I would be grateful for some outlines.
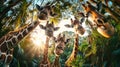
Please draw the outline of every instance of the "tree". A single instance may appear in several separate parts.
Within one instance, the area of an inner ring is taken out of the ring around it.
[[[55,7],[54,12],[58,14],[56,18],[52,17],[49,21],[53,21],[55,24],[59,24],[60,19],[61,20],[70,19],[71,17],[72,16],[77,17],[80,21],[82,17],[84,19],[86,15],[87,14],[82,6],[82,4],[92,4],[94,9],[105,18],[108,22],[110,24],[114,27],[115,31],[113,35],[109,38],[107,38],[103,37],[99,32],[98,33],[95,27],[91,25],[90,21],[87,20],[89,19],[83,20],[85,21],[84,23],[87,27],[89,29],[86,29],[89,34],[88,36],[84,37],[80,37],[79,53],[77,55],[77,59],[73,61],[72,66],[75,67],[93,66],[102,67],[102,66],[107,67],[116,67],[120,66],[120,57],[119,59],[120,53],[120,31],[120,7],[120,1],[118,0],[98,0],[100,1],[94,0],[88,0],[88,2],[85,0],[41,0],[36,1],[32,0],[28,1],[29,0],[19,0],[11,1],[13,0],[5,1],[7,0],[2,0],[0,3],[0,37],[1,37],[6,34],[10,31],[13,31],[18,29],[28,24],[25,22],[29,20],[29,19],[33,19],[30,21],[33,21],[37,19],[37,15],[34,13],[38,11],[37,10],[35,6],[37,4],[41,5],[39,6],[44,6],[45,4],[49,2],[53,5],[55,5]],[[29,45],[29,40],[28,42],[24,42],[31,37],[29,36],[29,34],[23,41],[22,40],[16,48],[15,46],[14,54],[14,58],[10,65],[10,67],[23,67],[21,66],[28,67],[36,67],[38,66],[41,59],[41,55],[40,57],[35,56],[28,60],[31,57],[26,57],[25,54],[26,45],[29,46],[34,45]],[[68,38],[70,38],[70,41],[66,46],[65,52],[63,54],[60,59],[61,65],[64,66],[64,63],[68,58],[71,53],[74,41],[73,36],[69,36],[72,34],[74,35],[74,33],[73,32],[65,31],[64,33],[65,35],[69,35]],[[49,55],[51,62],[54,58],[54,54],[50,54],[50,57]],[[84,17],[80,14],[81,12],[85,13],[85,15]],[[0,67],[1,66],[4,64],[0,63]],[[28,52],[30,50],[29,48]],[[52,46],[51,48],[53,48]],[[88,14],[89,16],[89,13]]]

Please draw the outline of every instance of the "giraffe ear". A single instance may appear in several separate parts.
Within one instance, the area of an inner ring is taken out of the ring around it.
[[[54,31],[56,31],[61,27],[56,27],[55,26]]]
[[[63,25],[68,28],[73,28],[73,25],[65,24],[67,25]]]
[[[61,33],[59,33],[55,39],[55,42],[57,42],[61,36]]]
[[[42,7],[37,4],[36,3],[36,7],[39,11],[43,10],[43,7]]]
[[[39,26],[40,28],[45,30],[46,28],[46,27],[40,24]]]

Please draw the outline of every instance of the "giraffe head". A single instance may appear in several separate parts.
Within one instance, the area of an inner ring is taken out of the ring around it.
[[[55,42],[55,48],[54,52],[56,56],[57,56],[61,55],[64,51],[65,47],[65,45],[68,41],[70,39],[65,39],[65,35],[59,34],[56,39]]]
[[[54,10],[55,6],[50,4],[49,2],[44,6],[40,6],[36,4],[36,8],[39,10],[38,17],[40,20],[46,20],[50,17],[54,17],[58,14],[54,13]]]
[[[45,26],[41,25],[39,25],[41,29],[45,30],[45,34],[49,37],[53,37],[54,33],[54,31],[56,31],[60,28],[58,27],[54,27],[54,23],[53,22],[51,23],[47,22]]]
[[[65,26],[69,28],[74,28],[75,32],[76,33],[80,35],[83,35],[85,31],[85,30],[82,26],[81,24],[83,23],[81,22],[75,17],[75,20],[71,19],[71,25],[67,24]]]
[[[109,24],[108,20],[101,14],[97,12],[96,8],[93,6],[88,2],[86,3],[89,5],[85,6],[83,3],[83,9],[91,15],[90,18],[92,21],[94,26],[98,28],[97,29],[98,33],[99,33],[103,36],[107,38],[109,38],[114,34],[115,30],[113,26]]]

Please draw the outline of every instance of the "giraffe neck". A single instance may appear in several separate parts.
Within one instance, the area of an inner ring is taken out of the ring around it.
[[[76,58],[76,56],[78,52],[78,37],[79,37],[77,33],[75,36],[75,40],[73,50],[74,57]]]
[[[76,34],[75,37],[73,50],[70,56],[66,62],[65,61],[65,66],[71,66],[72,60],[73,62],[74,58],[75,60],[78,52],[78,42],[79,38],[78,40],[78,34]]]
[[[55,58],[54,62],[53,62],[51,67],[61,67],[59,60],[59,56],[55,56]]]
[[[59,61],[59,56],[56,56],[55,59],[55,61]]]
[[[40,67],[50,67],[50,62],[48,58],[48,51],[49,41],[49,37],[46,37],[46,42],[44,50],[43,58],[40,64]]]
[[[44,50],[44,56],[43,56],[45,60],[48,58],[48,49],[49,43],[49,39],[50,38],[46,37],[46,42]]]
[[[20,41],[34,29],[39,23],[39,21],[35,21],[35,22],[28,25],[16,31],[12,31],[7,34],[0,39],[0,47],[3,48],[7,47],[8,48],[12,48],[16,46]],[[4,47],[1,46],[5,45],[4,46]]]
[[[30,24],[16,31],[12,31],[7,34],[1,38],[0,39],[0,61],[1,61],[6,64],[9,64],[11,61],[13,57],[12,55],[13,53],[14,52],[10,50],[13,49],[20,41],[34,29],[39,23],[38,21],[35,22]]]

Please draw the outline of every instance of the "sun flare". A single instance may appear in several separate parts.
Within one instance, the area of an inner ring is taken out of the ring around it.
[[[44,47],[46,40],[45,30],[41,29],[39,26],[39,24],[30,34],[29,39],[28,37],[28,42],[24,44],[28,44],[29,46],[28,48],[27,46],[28,52],[26,53],[30,54],[30,53],[34,54],[38,54],[39,55],[43,53],[44,49]],[[54,37],[56,37],[60,34],[58,33],[63,33],[65,31],[70,31],[74,32],[74,29],[72,28],[66,28],[65,25],[67,24],[71,24],[70,21],[70,19],[65,19],[67,20],[62,20],[56,25],[55,26],[55,27],[59,27],[61,28],[57,31],[54,31]],[[49,45],[50,47],[54,41],[50,40]],[[86,31],[85,34],[82,36],[87,36],[88,34]],[[45,26],[46,23],[39,23]],[[84,23],[83,26],[83,27],[87,29]],[[30,45],[31,43],[32,47]]]

